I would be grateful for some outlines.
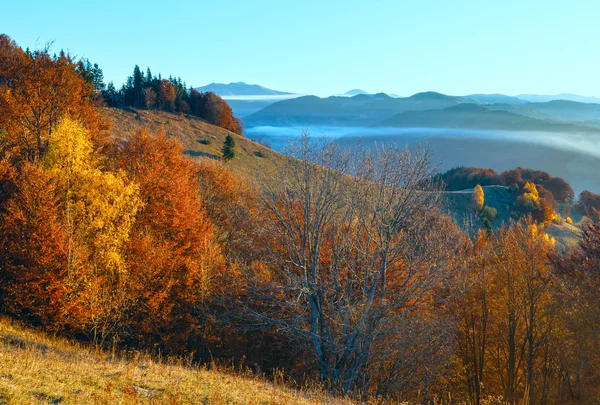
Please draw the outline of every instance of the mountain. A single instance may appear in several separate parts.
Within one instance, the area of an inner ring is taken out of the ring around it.
[[[353,96],[361,94],[367,95],[371,93],[369,93],[360,89],[353,89],[349,91],[343,94],[343,95],[348,96]]]
[[[600,104],[583,103],[564,100],[554,100],[546,102],[531,102],[523,105],[505,104],[499,103],[485,106],[491,110],[500,110],[514,113],[532,118],[575,123],[579,125],[592,126],[600,126]]]
[[[294,93],[285,92],[269,89],[259,85],[253,84],[247,84],[243,82],[237,82],[226,84],[218,83],[212,83],[208,85],[196,88],[197,91],[204,92],[211,91],[224,98],[235,96],[282,96],[291,95]]]
[[[486,106],[468,103],[464,103],[459,105],[439,110],[411,111],[400,113],[389,119],[382,122],[379,126],[401,128],[441,128],[491,130],[536,131],[567,132],[593,132],[598,131],[586,126],[581,126],[571,123],[533,118],[507,111],[490,109]]]
[[[384,93],[379,93],[371,95],[360,94],[352,97],[343,97],[333,96],[326,98],[321,98],[314,96],[305,96],[287,100],[283,100],[270,105],[259,111],[246,117],[244,121],[247,126],[283,126],[298,125],[302,126],[311,125],[354,126],[367,126],[374,125],[399,113],[412,110],[423,110],[442,109],[464,103],[473,103],[473,100],[463,97],[449,96],[434,92],[425,92],[402,98],[394,98]]]
[[[466,96],[465,97],[472,99],[485,104],[490,104],[501,103],[519,105],[525,104],[528,102],[519,98],[496,93],[494,94],[474,94]]]
[[[557,95],[546,95],[526,94],[516,95],[517,98],[531,102],[546,102],[556,100],[562,100],[573,101],[583,103],[600,103],[600,98],[596,97],[591,97],[576,95],[574,94],[562,93]]]

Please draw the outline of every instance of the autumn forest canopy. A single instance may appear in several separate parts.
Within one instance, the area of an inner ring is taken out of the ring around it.
[[[278,368],[298,384],[314,380],[333,393],[361,400],[394,400],[428,404],[600,404],[600,242],[600,197],[585,191],[575,203],[573,190],[565,181],[539,171],[519,168],[501,173],[487,169],[459,168],[437,175],[428,148],[347,149],[305,136],[291,146],[287,156],[255,157],[275,168],[252,176],[237,169],[236,140],[241,141],[242,125],[225,101],[212,92],[199,93],[177,78],[163,78],[136,67],[121,89],[104,83],[100,67],[61,52],[54,56],[49,49],[23,50],[6,35],[0,35],[0,312],[48,332],[107,347],[146,351],[155,355],[187,356],[195,364],[230,360],[269,373]],[[186,155],[180,141],[164,125],[156,131],[137,129],[120,139],[113,134],[107,108],[161,110],[201,119],[228,131],[221,161]],[[559,250],[549,228],[571,226],[568,206],[582,213],[580,238],[575,245]],[[448,215],[444,200],[449,192],[468,189],[470,224],[459,223]],[[515,200],[502,224],[489,200],[489,186],[499,186]]]

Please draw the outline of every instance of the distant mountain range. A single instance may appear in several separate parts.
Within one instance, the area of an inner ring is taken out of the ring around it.
[[[485,104],[489,104],[502,103],[519,105],[528,103],[527,101],[516,97],[508,96],[501,94],[473,94],[464,97],[466,97]]]
[[[384,93],[372,94],[359,94],[351,97],[345,96],[333,96],[326,98],[306,96],[275,102],[244,118],[247,127],[266,126],[298,126],[319,125],[357,127],[384,126],[389,127],[448,128],[576,132],[600,132],[600,104],[590,104],[571,101],[557,100],[546,102],[528,102],[515,97],[498,94],[475,94],[467,96],[451,96],[433,92],[425,92],[402,98],[393,98]]]
[[[463,97],[449,96],[433,92],[426,92],[403,98],[393,98],[384,93],[369,95],[361,94],[351,97],[332,96],[327,98],[321,98],[314,96],[305,96],[293,99],[276,102],[245,118],[246,124],[251,126],[266,125],[284,126],[289,125],[310,125],[369,126],[377,124],[401,112],[413,110],[419,110],[442,109],[463,103],[476,101]]]
[[[247,84],[243,82],[236,82],[227,84],[219,83],[212,83],[208,85],[196,88],[197,91],[204,92],[211,91],[222,97],[226,98],[232,96],[280,96],[293,95],[294,93],[285,92],[271,89],[255,84]]]
[[[561,122],[545,119],[538,119],[506,111],[494,109],[488,106],[469,103],[464,103],[454,106],[439,110],[413,111],[401,112],[378,125],[383,127],[406,128],[437,128],[460,129],[493,130],[518,131],[570,132],[598,132],[600,128],[594,128],[570,122]]]
[[[451,96],[431,91],[419,93],[409,97],[398,97],[382,93],[372,94],[360,89],[353,89],[341,95],[324,98],[302,95],[270,89],[259,85],[236,82],[227,84],[213,83],[196,89],[203,92],[212,91],[226,99],[237,116],[243,117],[246,127],[265,126],[323,125],[336,126],[354,126],[437,127],[457,128],[556,131],[600,131],[600,98],[580,96],[571,94],[545,95],[524,94],[516,96],[509,96],[501,94],[474,94],[463,96]]]
[[[547,102],[555,100],[564,100],[577,102],[584,103],[600,103],[600,98],[596,97],[589,97],[564,93],[556,95],[545,95],[525,94],[517,95],[516,97],[523,100],[530,102]]]

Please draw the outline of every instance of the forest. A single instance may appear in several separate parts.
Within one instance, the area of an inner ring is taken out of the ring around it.
[[[261,371],[284,370],[287,378],[296,382],[317,381],[333,393],[365,401],[403,401],[422,404],[600,404],[600,224],[596,210],[600,198],[588,192],[579,199],[588,212],[578,246],[560,251],[544,229],[560,217],[558,203],[574,200],[573,190],[562,180],[524,169],[501,173],[461,169],[437,177],[427,148],[346,149],[304,136],[282,158],[272,160],[277,169],[253,178],[235,170],[236,158],[193,160],[166,128],[154,132],[138,129],[122,140],[111,136],[111,123],[102,112],[106,108],[159,109],[196,116],[239,135],[242,125],[218,95],[187,89],[180,79],[164,79],[136,68],[121,90],[103,84],[101,68],[62,52],[52,56],[49,49],[23,50],[8,36],[0,34],[0,312],[44,331],[103,346],[188,357],[197,364],[229,360]],[[501,184],[518,189],[521,212],[498,229],[470,231],[453,221],[441,208],[442,183],[454,188],[474,187],[473,212],[485,209],[482,185]]]

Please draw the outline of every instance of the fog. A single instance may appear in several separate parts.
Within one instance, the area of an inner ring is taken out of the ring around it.
[[[466,166],[489,167],[499,172],[519,166],[546,171],[552,175],[565,178],[578,193],[586,189],[600,194],[600,135],[589,133],[571,133],[454,129],[414,128],[379,128],[316,126],[301,126],[281,127],[261,126],[246,129],[245,133],[248,138],[268,144],[275,150],[283,152],[287,143],[300,137],[303,131],[308,131],[310,136],[333,140],[346,147],[351,147],[360,140],[363,145],[372,147],[378,144],[414,145],[418,143],[427,143],[432,147],[434,164],[442,171],[457,166]]]

